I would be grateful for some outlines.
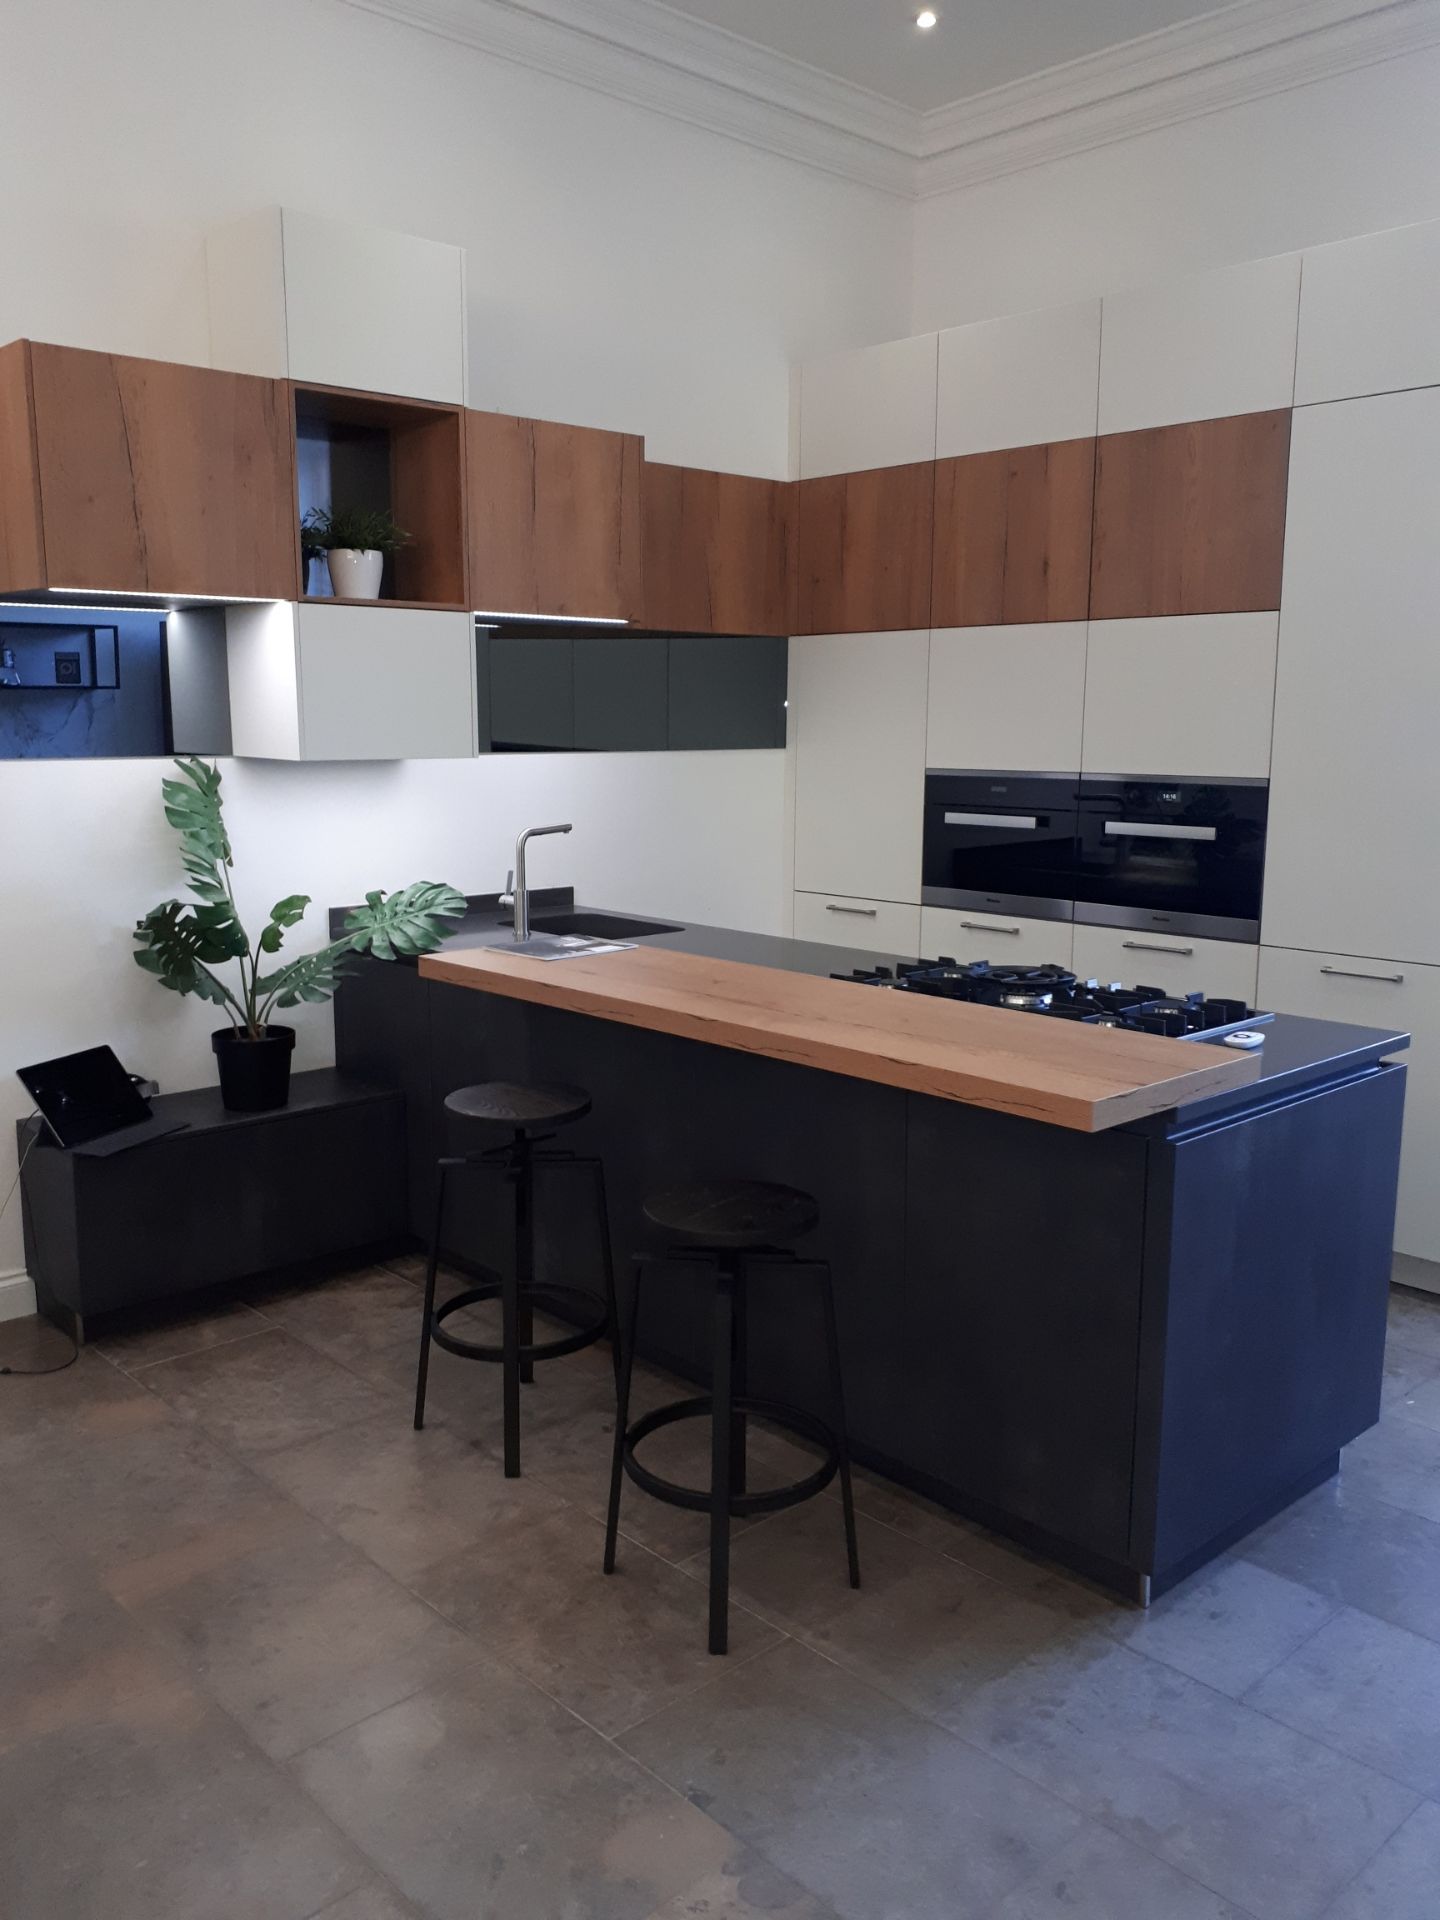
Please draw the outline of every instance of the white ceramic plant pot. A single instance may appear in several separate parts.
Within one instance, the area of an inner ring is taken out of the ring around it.
[[[360,550],[344,548],[330,549],[327,556],[333,593],[339,599],[377,599],[380,594],[384,557],[382,552],[374,549]]]

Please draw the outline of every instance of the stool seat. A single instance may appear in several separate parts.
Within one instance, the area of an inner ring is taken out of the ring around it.
[[[712,1248],[753,1249],[783,1244],[812,1229],[818,1223],[819,1209],[811,1195],[784,1185],[738,1179],[697,1183],[668,1189],[646,1198],[643,1212],[652,1223],[685,1240]]]
[[[519,1128],[564,1122],[581,1118],[590,1111],[592,1103],[589,1095],[579,1088],[557,1084],[522,1084],[494,1081],[459,1088],[445,1097],[444,1106],[448,1111],[464,1118],[503,1123]]]

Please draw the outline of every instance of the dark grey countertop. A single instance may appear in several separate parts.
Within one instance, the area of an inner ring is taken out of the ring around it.
[[[1401,1030],[1367,1028],[1279,1013],[1265,1023],[1260,1078],[1233,1092],[1189,1105],[1180,1112],[1142,1125],[1144,1131],[1159,1125],[1168,1132],[1206,1124],[1230,1111],[1246,1111],[1315,1081],[1341,1077],[1408,1048],[1411,1036]],[[818,976],[914,961],[922,956],[849,948],[690,922],[669,932],[646,936],[644,945]],[[446,945],[477,946],[510,939],[509,917],[493,895],[474,898],[471,913],[457,925]],[[571,888],[531,890],[532,917],[576,906]],[[334,909],[330,918],[336,930],[347,909]],[[625,912],[629,910],[607,906],[590,911]],[[1218,1041],[1196,1040],[1195,1045],[1219,1045]]]

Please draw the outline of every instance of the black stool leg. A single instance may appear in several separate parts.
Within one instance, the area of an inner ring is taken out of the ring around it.
[[[513,1264],[502,1277],[502,1365],[504,1474],[510,1478],[520,1477],[520,1425],[519,1394],[522,1375],[520,1348],[522,1337],[522,1304],[533,1277],[533,1173],[526,1139],[517,1134],[511,1171],[515,1184],[515,1239]]]
[[[597,1158],[591,1164],[597,1195],[598,1226],[601,1244],[603,1281],[612,1350],[612,1360],[618,1393],[621,1375],[620,1331],[613,1254],[603,1162]]]
[[[413,1425],[416,1431],[423,1430],[436,1285],[443,1219],[447,1166],[442,1162],[438,1168],[435,1210],[427,1267]]]
[[[525,1206],[528,1257],[526,1273],[518,1288],[517,1316],[518,1342],[521,1347],[528,1347],[534,1340],[533,1306],[529,1293],[534,1277],[534,1217],[533,1166],[530,1141],[523,1132],[517,1132],[515,1144],[519,1159],[519,1180],[526,1189]],[[529,1357],[522,1357],[520,1361],[520,1381],[527,1386],[534,1383],[534,1363]],[[517,1258],[519,1242],[519,1224],[517,1215]]]
[[[728,1647],[728,1613],[731,1471],[733,1440],[733,1379],[736,1271],[738,1263],[728,1256],[721,1261],[717,1277],[714,1306],[709,1584],[709,1650],[712,1655],[724,1655]]]
[[[742,1255],[736,1259],[733,1266],[734,1282],[732,1325],[731,1389],[733,1400],[742,1400],[748,1395],[748,1266]],[[747,1417],[742,1411],[732,1410],[730,1426],[730,1491],[733,1496],[747,1491]]]
[[[629,1405],[638,1320],[641,1271],[645,1262],[643,1256],[635,1260],[632,1277],[632,1289],[627,1327],[622,1341],[616,1324],[618,1366],[617,1385],[617,1409],[612,1458],[603,1569],[607,1575],[615,1571],[618,1525],[623,1475],[623,1460],[628,1424]]]
[[[831,1269],[827,1263],[820,1268],[831,1384],[835,1438],[851,1588],[859,1588],[861,1584],[844,1398]]]

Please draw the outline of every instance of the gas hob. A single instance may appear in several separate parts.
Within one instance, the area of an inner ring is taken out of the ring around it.
[[[1237,1035],[1255,1036],[1242,1044],[1259,1044],[1258,1027],[1273,1018],[1238,999],[1206,996],[1202,991],[1174,997],[1161,987],[1084,979],[1057,965],[1025,967],[978,962],[964,963],[942,956],[935,960],[833,974],[835,978],[880,988],[1014,1010],[1091,1025],[1186,1039],[1225,1040]]]

